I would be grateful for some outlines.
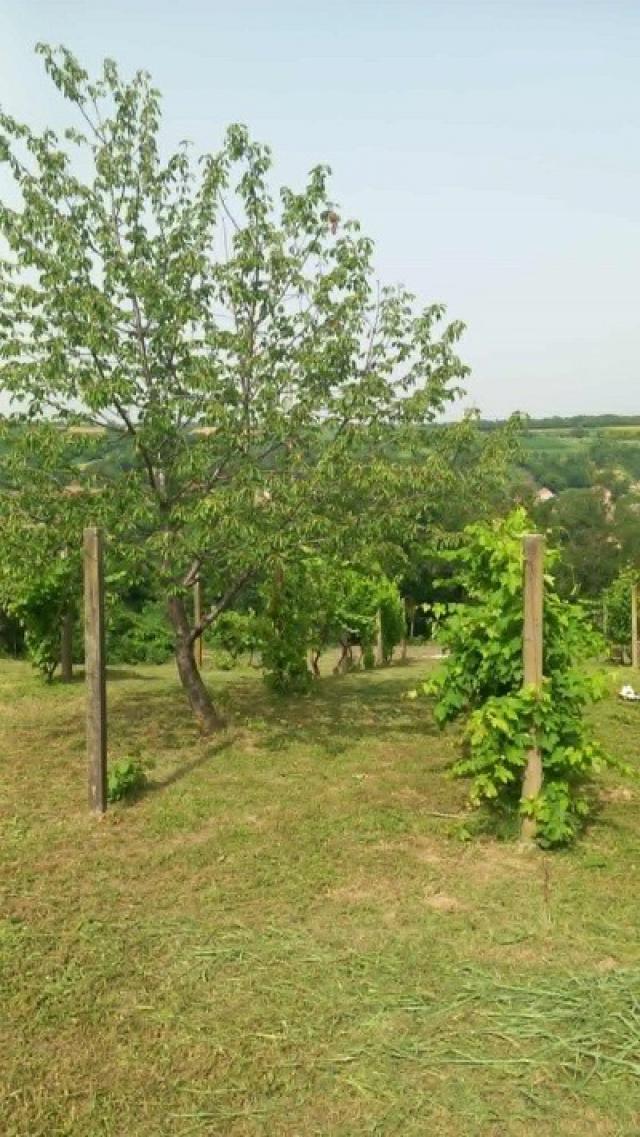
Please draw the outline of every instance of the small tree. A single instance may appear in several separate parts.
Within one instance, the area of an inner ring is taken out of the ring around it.
[[[366,657],[371,655],[377,632],[377,616],[381,613],[384,661],[389,662],[394,648],[401,640],[405,630],[404,607],[396,586],[379,571],[366,573],[342,562],[311,556],[301,556],[299,561],[287,566],[280,564],[272,579],[266,580],[264,588],[265,618],[259,622],[262,629],[262,660],[268,683],[281,692],[307,690],[312,677],[319,677],[319,658],[329,646],[342,642],[347,633],[355,633]]]
[[[285,564],[278,562],[264,587],[265,615],[261,648],[262,663],[268,685],[280,693],[300,693],[308,690],[312,676],[307,665],[307,654],[311,633],[313,601],[305,586],[307,576],[304,563]]]
[[[612,644],[629,646],[632,638],[632,628],[631,623],[632,617],[631,598],[632,588],[638,585],[640,574],[633,566],[627,566],[621,570],[616,578],[604,594],[607,613],[607,638]]]
[[[473,778],[472,801],[500,809],[523,810],[537,817],[539,840],[548,845],[564,844],[574,838],[590,810],[584,788],[591,775],[610,760],[596,741],[583,709],[602,691],[598,677],[585,670],[584,665],[600,644],[580,606],[559,597],[550,571],[557,557],[549,552],[544,601],[544,677],[542,695],[523,689],[522,537],[528,526],[525,512],[519,508],[504,521],[468,527],[465,546],[447,555],[454,564],[466,599],[440,612],[438,638],[451,654],[422,690],[435,697],[435,717],[441,725],[460,717],[466,718],[463,755],[455,765],[455,774]],[[527,752],[536,744],[542,753],[544,784],[540,796],[520,806],[519,799]]]
[[[395,583],[385,578],[380,582],[379,595],[379,608],[381,625],[382,651],[383,663],[391,662],[394,650],[406,635],[406,621],[405,606]]]
[[[5,113],[0,116],[0,156],[14,180],[19,202],[0,204],[0,380],[32,419],[102,426],[114,448],[128,438],[130,461],[78,471],[84,490],[93,489],[94,521],[113,505],[111,541],[144,558],[167,602],[180,678],[203,731],[222,723],[195,664],[194,643],[268,563],[290,562],[302,543],[323,554],[409,531],[418,501],[424,501],[444,469],[421,461],[394,462],[391,450],[411,443],[413,427],[431,420],[454,395],[465,370],[455,352],[461,324],[444,325],[440,304],[418,311],[405,290],[379,289],[372,275],[372,246],[354,222],[342,221],[328,193],[328,170],[316,166],[302,192],[283,187],[275,200],[269,187],[271,155],[240,126],[230,127],[220,150],[195,163],[185,145],[165,160],[160,145],[160,99],[145,72],[123,81],[111,60],[94,82],[69,51],[39,47],[46,69],[77,118],[61,139],[51,129],[39,134]],[[203,574],[215,599],[196,626],[188,615],[188,589]]]

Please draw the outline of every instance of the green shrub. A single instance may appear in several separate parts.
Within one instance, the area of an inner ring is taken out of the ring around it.
[[[422,689],[435,697],[435,717],[441,725],[462,716],[466,718],[463,752],[453,772],[473,779],[472,802],[486,804],[498,813],[507,808],[536,816],[540,843],[552,846],[573,840],[590,812],[585,787],[592,773],[613,760],[604,753],[584,716],[585,707],[603,691],[599,677],[585,670],[584,664],[597,652],[601,642],[587,621],[581,606],[559,597],[549,570],[556,558],[552,551],[547,554],[544,608],[544,677],[542,693],[523,688],[522,637],[523,632],[522,537],[528,523],[524,510],[517,510],[507,519],[490,525],[480,524],[467,528],[465,546],[446,556],[455,562],[466,600],[441,611],[438,638],[451,654]],[[528,751],[537,744],[542,754],[544,784],[539,797],[521,804],[521,785]]]
[[[219,669],[225,671],[231,671],[236,665],[237,661],[237,657],[233,655],[229,652],[222,648],[216,651],[214,659],[215,666]]]
[[[115,762],[109,766],[107,782],[107,798],[110,803],[134,796],[147,786],[147,777],[143,763],[139,759],[128,757]]]
[[[61,633],[63,617],[66,610],[75,607],[74,580],[67,570],[66,562],[59,560],[51,563],[46,574],[17,582],[16,591],[6,597],[6,611],[19,625],[22,630],[27,653],[32,663],[48,681],[52,679],[60,660]]]

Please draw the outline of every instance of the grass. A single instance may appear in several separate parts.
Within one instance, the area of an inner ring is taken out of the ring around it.
[[[447,778],[456,738],[436,732],[425,704],[402,701],[401,694],[429,664],[420,658],[410,666],[322,681],[306,700],[279,700],[267,695],[256,672],[208,673],[230,721],[224,737],[210,743],[197,738],[169,667],[114,671],[110,678],[110,756],[153,759],[149,788],[133,804],[114,806],[102,821],[89,816],[85,806],[83,684],[43,686],[24,663],[0,663],[2,865],[0,1072],[0,1131],[8,1137],[178,1137],[207,1134],[234,1137],[357,1137],[364,1135],[471,1137],[544,1137],[629,1137],[640,1132],[640,965],[638,949],[639,801],[635,785],[610,774],[601,789],[602,812],[573,853],[520,855],[514,847],[486,840],[461,843],[456,815],[464,811],[464,786]],[[640,710],[611,696],[597,710],[599,729],[610,748],[637,763]],[[612,692],[624,674],[611,672]]]

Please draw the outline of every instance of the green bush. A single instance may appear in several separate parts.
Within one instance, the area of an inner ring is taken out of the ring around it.
[[[66,610],[75,607],[74,581],[67,569],[66,561],[53,561],[44,575],[18,581],[15,592],[6,596],[6,611],[21,627],[28,656],[33,664],[47,680],[51,681],[60,661],[61,634],[63,617]]]
[[[476,804],[483,802],[499,814],[509,809],[537,817],[539,842],[551,846],[570,842],[576,836],[590,810],[585,787],[593,772],[613,761],[603,752],[583,714],[587,704],[599,696],[602,690],[600,679],[583,666],[598,651],[601,641],[591,628],[580,606],[559,597],[549,570],[556,559],[553,551],[547,554],[544,611],[544,677],[542,693],[523,688],[522,637],[523,632],[522,537],[528,523],[524,510],[516,510],[506,521],[468,527],[465,547],[447,555],[454,560],[466,599],[440,613],[438,640],[451,652],[443,666],[422,686],[425,693],[435,695],[435,717],[441,725],[462,716],[466,718],[463,752],[454,769],[455,774],[473,778],[472,801]],[[521,784],[528,752],[536,744],[542,753],[544,784],[539,797],[520,803]]]
[[[135,796],[147,785],[147,777],[143,763],[139,759],[128,757],[115,762],[109,766],[107,781],[107,799],[111,803]]]

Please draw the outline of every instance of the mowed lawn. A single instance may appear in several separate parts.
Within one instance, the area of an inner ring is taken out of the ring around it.
[[[44,686],[25,663],[0,662],[1,856],[0,1132],[7,1137],[154,1137],[211,1134],[238,1137],[397,1135],[404,1137],[629,1136],[640,1133],[640,799],[634,781],[608,775],[603,784],[601,814],[572,853],[526,854],[493,839],[460,840],[465,786],[447,777],[456,739],[434,728],[428,704],[401,698],[429,664],[415,656],[412,665],[321,681],[309,697],[291,701],[267,695],[258,671],[206,672],[221,697],[230,724],[224,738],[208,743],[197,736],[170,667],[114,670],[109,683],[112,758],[139,754],[154,761],[149,790],[133,804],[113,807],[101,821],[86,812],[83,684]],[[613,695],[597,711],[599,729],[611,749],[635,762],[640,752],[640,706],[618,704]]]

